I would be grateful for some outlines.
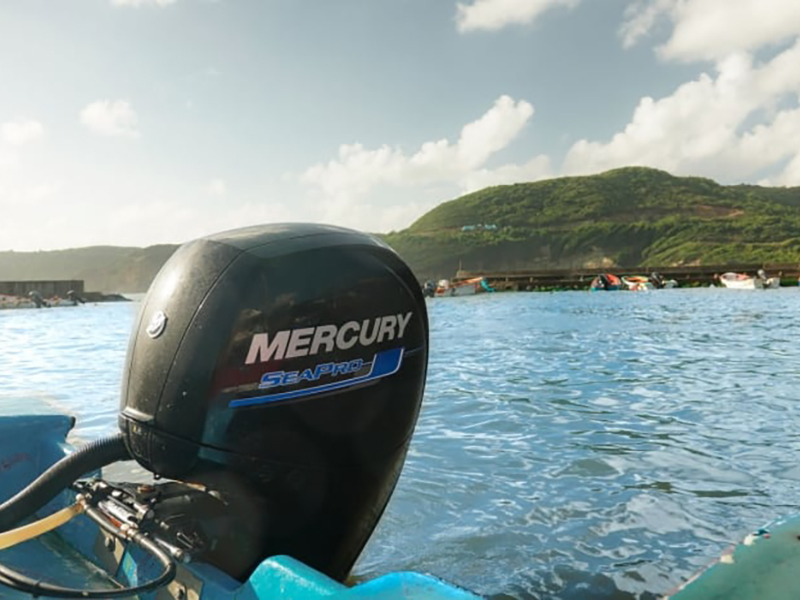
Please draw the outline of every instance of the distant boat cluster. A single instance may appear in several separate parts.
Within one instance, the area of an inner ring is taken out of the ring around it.
[[[666,279],[656,272],[648,276],[620,276],[610,273],[601,273],[592,280],[589,290],[594,291],[615,291],[620,290],[641,291],[659,289],[677,288],[678,284],[674,279]],[[762,268],[754,276],[743,273],[727,272],[715,277],[722,287],[730,289],[774,289],[780,287],[780,277],[768,277]]]
[[[0,310],[8,309],[42,308],[59,307],[76,306],[85,302],[79,295],[72,291],[68,293],[66,298],[55,296],[49,298],[45,298],[36,291],[32,291],[26,296],[20,296],[8,294],[0,294]]]
[[[656,271],[647,276],[632,275],[620,277],[611,273],[602,273],[598,275],[591,281],[589,289],[592,291],[615,291],[620,290],[641,291],[673,288],[678,286],[677,280],[671,279],[666,279]]]
[[[450,280],[442,279],[437,282],[429,280],[422,287],[424,295],[431,298],[469,296],[498,290],[505,291],[509,289],[508,279],[526,277],[528,273],[498,273],[493,277],[489,275],[478,275]],[[588,289],[592,291],[644,291],[675,288],[679,286],[678,279],[663,276],[656,270],[647,275],[620,275],[610,272],[602,272],[591,277]],[[709,274],[704,285],[711,287],[722,287],[730,289],[774,289],[780,287],[782,272],[770,278],[763,269],[758,269],[754,275],[743,272],[725,272],[721,274]],[[572,289],[587,289],[585,283],[579,288],[573,284]],[[696,287],[697,281],[688,281],[690,287]],[[549,272],[550,276],[560,277],[557,272]],[[539,277],[545,277],[549,273],[545,272]],[[552,286],[550,290],[559,288]]]

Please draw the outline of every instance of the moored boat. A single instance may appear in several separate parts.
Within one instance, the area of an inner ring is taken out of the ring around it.
[[[657,289],[647,276],[623,276],[622,279],[628,290],[635,291],[644,291]]]
[[[611,273],[601,273],[592,280],[590,284],[590,291],[616,291],[622,289],[624,284],[619,277]]]
[[[67,298],[56,296],[49,298],[45,298],[36,292],[32,292],[26,297],[7,294],[0,294],[0,310],[7,309],[46,308],[57,307],[73,307],[83,303],[83,300],[72,292]]]
[[[767,277],[763,270],[759,270],[758,277],[762,279],[764,289],[776,289],[780,287],[781,281],[780,277]]]
[[[729,289],[745,289],[749,290],[758,289],[775,289],[780,287],[780,278],[774,277],[767,277],[763,270],[759,270],[756,276],[751,276],[744,273],[726,272],[719,276],[719,280],[722,285]]]
[[[649,280],[653,285],[656,289],[670,289],[678,287],[678,282],[674,279],[667,279],[663,277],[660,273],[653,271],[649,277]]]
[[[653,272],[648,276],[642,276],[638,275],[630,276],[623,276],[622,280],[628,290],[635,291],[644,291],[658,289],[670,289],[678,286],[677,282],[673,279],[667,279],[657,272]]]
[[[477,277],[454,282],[446,279],[439,280],[434,292],[435,297],[469,296],[484,292],[494,292],[485,277]]]
[[[763,289],[763,281],[759,278],[747,275],[742,273],[726,272],[719,276],[719,280],[723,287],[730,289]]]

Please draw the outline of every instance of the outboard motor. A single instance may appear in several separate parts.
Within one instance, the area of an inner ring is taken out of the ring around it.
[[[422,289],[423,293],[423,296],[427,298],[431,298],[435,297],[435,293],[436,285],[432,280],[427,280],[423,285]]]
[[[665,287],[666,282],[663,276],[659,273],[654,271],[651,274],[649,278],[650,282],[654,285],[655,288],[660,289]]]
[[[38,291],[33,290],[28,293],[30,299],[34,302],[35,308],[49,307],[49,303],[44,299]]]
[[[244,580],[265,557],[285,553],[338,580],[344,579],[376,526],[400,474],[422,400],[427,365],[428,321],[422,290],[408,266],[388,246],[368,235],[336,227],[306,224],[255,226],[203,238],[181,246],[162,268],[145,297],[129,345],[123,381],[119,425],[122,433],[108,443],[104,456],[71,468],[70,482],[103,461],[132,457],[158,478],[174,480],[150,485],[117,484],[98,483],[80,488],[87,496],[98,495],[110,510],[136,513],[155,523],[139,525],[175,556],[190,555]],[[0,530],[3,526],[4,506],[0,506]]]
[[[428,329],[425,302],[413,273],[390,248],[372,237],[349,230],[321,225],[275,225],[250,228],[212,236],[182,246],[164,266],[145,297],[130,343],[123,383],[119,423],[131,455],[145,468],[162,477],[200,484],[219,494],[244,520],[228,542],[233,552],[218,549],[221,567],[242,578],[266,556],[286,553],[337,579],[344,579],[376,525],[399,475],[422,400],[427,362]]]
[[[73,290],[68,290],[67,295],[68,299],[75,305],[81,304],[85,304],[85,300]]]

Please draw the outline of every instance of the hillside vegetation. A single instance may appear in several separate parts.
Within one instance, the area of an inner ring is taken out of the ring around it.
[[[158,271],[178,246],[172,245],[159,245],[143,248],[100,246],[54,251],[30,252],[0,252],[0,281],[25,280],[60,280],[71,279],[84,280],[86,291],[117,292],[145,292]]]
[[[561,178],[538,182],[491,187],[442,204],[420,218],[406,230],[385,235],[384,239],[404,257],[421,278],[450,277],[458,270],[498,270],[616,266],[622,267],[777,262],[800,262],[800,188],[770,188],[748,185],[724,186],[705,178],[674,176],[656,169],[629,167],[591,176]]]
[[[451,277],[459,270],[493,270],[622,267],[751,263],[800,263],[800,188],[771,188],[748,185],[724,186],[706,178],[676,177],[655,169],[629,167],[595,175],[491,187],[439,205],[403,231],[380,235],[408,261],[420,279]],[[83,279],[87,290],[109,292],[144,292],[161,266],[177,247],[172,244],[145,248],[94,247],[48,252],[0,252],[0,280]]]

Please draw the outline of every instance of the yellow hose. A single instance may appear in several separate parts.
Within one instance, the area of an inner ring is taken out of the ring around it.
[[[0,534],[0,550],[8,548],[48,532],[66,523],[76,516],[84,511],[84,505],[81,503],[76,503],[49,516],[34,522]]]

